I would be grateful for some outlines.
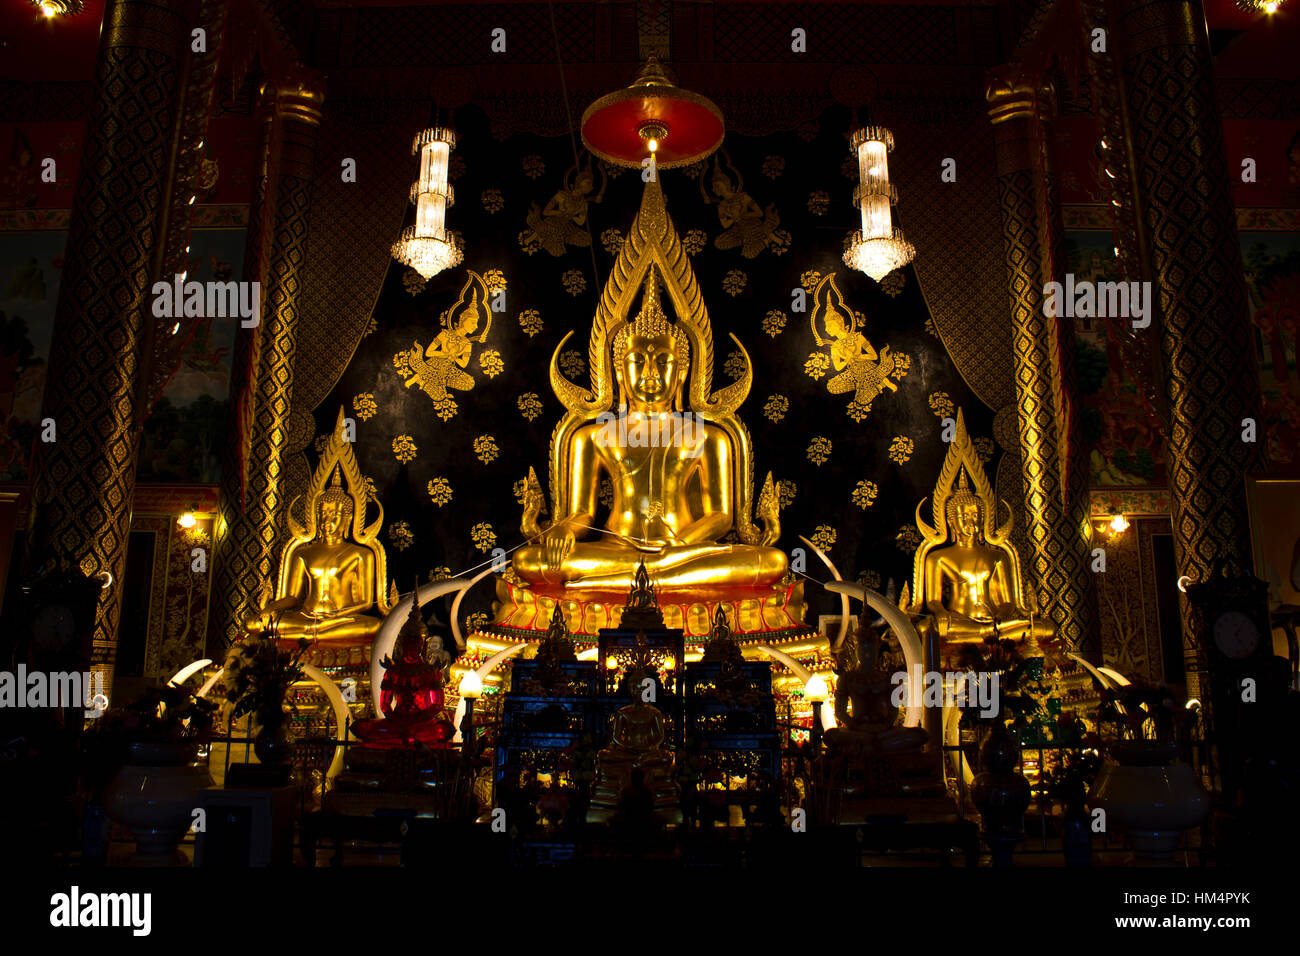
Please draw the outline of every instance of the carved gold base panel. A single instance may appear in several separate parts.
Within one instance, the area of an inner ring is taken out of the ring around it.
[[[719,608],[726,614],[736,637],[743,640],[747,635],[777,638],[808,630],[802,623],[804,608],[802,580],[793,584],[745,590],[726,588],[662,592],[660,602],[666,628],[682,628],[688,637],[704,638],[710,634],[714,615]],[[563,592],[547,593],[498,579],[495,625],[519,634],[521,640],[539,640],[545,633],[557,603],[561,606],[570,632],[576,637],[595,637],[599,629],[619,627],[627,592],[587,592],[579,599],[564,596]]]

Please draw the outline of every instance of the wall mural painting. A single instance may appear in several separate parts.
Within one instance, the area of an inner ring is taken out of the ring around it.
[[[227,401],[233,349],[239,318],[208,317],[201,320],[180,364],[145,424],[139,453],[138,482],[213,483],[219,481],[221,448],[228,422]],[[192,232],[187,277],[199,281],[228,281],[235,278],[242,259],[245,235],[240,229],[205,229]]]
[[[1165,440],[1154,412],[1147,406],[1137,386],[1124,367],[1113,323],[1124,319],[1076,318],[1076,345],[1078,352],[1078,384],[1083,406],[1082,422],[1083,439],[1088,445],[1093,487],[1162,486],[1167,482]],[[1065,233],[1069,268],[1077,282],[1119,281],[1119,277],[1111,233],[1079,230]]]
[[[1300,372],[1297,368],[1297,326],[1300,321],[1300,236],[1290,234],[1242,232],[1241,238],[1252,317],[1255,328],[1269,457],[1275,465],[1300,463]]]
[[[465,241],[465,264],[424,281],[410,269],[390,264],[367,332],[335,388],[315,412],[322,442],[342,406],[357,422],[356,454],[384,505],[390,566],[400,587],[491,563],[496,548],[509,551],[524,541],[520,520],[530,468],[549,494],[548,442],[563,409],[550,388],[548,368],[558,345],[557,367],[572,381],[586,381],[587,339],[599,296],[642,197],[640,173],[573,154],[569,139],[513,134],[499,143],[479,109],[456,111],[458,142],[449,170],[458,196],[447,222]],[[843,238],[857,224],[850,200],[857,172],[847,149],[850,113],[835,106],[815,128],[760,138],[729,136],[723,150],[702,164],[661,173],[669,214],[687,252],[715,328],[715,379],[724,382],[743,374],[743,358],[728,336],[735,333],[754,363],[754,385],[739,414],[753,436],[756,481],[772,470],[781,504],[781,548],[790,552],[804,535],[828,551],[846,577],[883,589],[907,578],[918,542],[915,507],[931,490],[943,458],[942,421],[961,407],[983,457],[993,457],[991,413],[969,392],[934,333],[912,269],[895,272],[879,285],[842,265]],[[482,586],[465,599],[471,616],[488,613],[492,588]],[[808,596],[825,613],[839,607],[815,587]],[[810,553],[806,573],[820,579],[827,575]]]
[[[1240,236],[1256,340],[1264,408],[1264,434],[1273,464],[1291,464],[1300,459],[1300,376],[1297,370],[1297,325],[1300,314],[1300,237],[1292,233],[1242,232]],[[1084,406],[1084,436],[1089,445],[1093,485],[1099,487],[1136,486],[1163,486],[1166,482],[1164,436],[1124,368],[1107,320],[1077,318],[1076,340],[1079,351],[1079,384]],[[1118,277],[1110,233],[1087,230],[1067,231],[1068,261],[1077,281],[1115,281]]]
[[[27,481],[31,444],[39,438],[40,413],[67,231],[0,232],[0,482]],[[219,477],[219,444],[224,434],[226,401],[237,318],[204,318],[158,405],[145,425],[140,452],[138,481],[215,483]],[[187,275],[200,281],[230,279],[243,254],[244,232],[233,229],[194,230]]]
[[[26,481],[31,446],[39,434],[40,410],[67,232],[45,232],[0,232],[0,423],[0,482]]]

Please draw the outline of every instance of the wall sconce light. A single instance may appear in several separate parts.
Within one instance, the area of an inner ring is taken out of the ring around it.
[[[38,9],[41,14],[45,19],[50,20],[60,16],[74,16],[83,12],[85,8],[84,0],[30,0],[33,6]]]

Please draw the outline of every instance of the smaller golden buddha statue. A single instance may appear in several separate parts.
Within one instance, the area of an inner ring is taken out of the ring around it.
[[[1012,524],[1010,509],[1005,524],[995,526],[997,503],[959,412],[956,421],[956,435],[949,448],[933,498],[934,527],[921,518],[924,501],[917,509],[917,522],[924,539],[915,557],[912,594],[905,590],[900,606],[914,615],[928,616],[944,645],[985,642],[990,639],[1028,639],[1032,647],[1039,640],[1050,641],[1055,633],[1050,623],[1033,615],[1023,593],[1018,554],[1008,540]]]
[[[273,633],[281,639],[313,638],[334,643],[359,644],[371,640],[378,631],[383,616],[396,600],[395,588],[385,594],[386,554],[376,539],[382,520],[382,507],[375,501],[379,515],[370,525],[365,525],[366,500],[363,481],[349,442],[343,438],[344,416],[341,408],[335,431],[323,452],[307,496],[307,526],[298,525],[290,512],[288,519],[292,537],[283,550],[275,597],[245,619],[245,628],[249,634]]]
[[[673,777],[673,754],[665,745],[666,734],[664,714],[645,700],[643,688],[647,679],[654,680],[647,669],[636,665],[627,676],[626,683],[631,701],[615,714],[610,742],[597,756],[596,777],[587,818],[590,823],[609,823],[631,791],[648,791],[653,797],[654,815],[666,823],[681,823],[680,790]]]

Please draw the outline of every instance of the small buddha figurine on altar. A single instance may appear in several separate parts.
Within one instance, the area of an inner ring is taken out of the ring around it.
[[[427,656],[426,641],[429,635],[420,616],[418,602],[413,601],[411,611],[397,638],[393,656],[384,658],[381,663],[385,671],[380,687],[379,702],[384,718],[359,720],[353,726],[353,733],[372,749],[410,748],[420,744],[431,747],[446,746],[454,734],[454,728],[443,712],[443,677],[448,657],[444,651],[431,661]]]
[[[920,752],[925,746],[929,737],[921,727],[895,727],[899,709],[891,702],[895,687],[891,674],[879,666],[879,636],[861,617],[855,632],[844,644],[836,658],[835,715],[837,726],[824,732],[828,748],[840,748],[866,755]]]
[[[1005,524],[995,525],[997,503],[959,412],[956,421],[956,435],[948,451],[933,498],[934,527],[921,518],[924,501],[917,509],[918,526],[924,539],[915,556],[912,594],[904,592],[901,607],[916,615],[929,616],[943,644],[980,643],[992,638],[1027,639],[1032,647],[1040,640],[1050,641],[1055,633],[1049,622],[1033,617],[1023,593],[1018,554],[1008,540],[1012,524],[1010,509]]]
[[[625,680],[632,701],[615,714],[610,742],[597,756],[596,777],[587,819],[591,823],[608,823],[614,816],[628,790],[647,790],[653,794],[655,815],[664,822],[681,823],[680,791],[673,777],[673,754],[665,745],[665,717],[659,709],[644,700],[643,688],[647,679],[653,680],[650,670],[635,664]],[[634,774],[640,771],[639,785],[633,788]]]
[[[734,412],[747,395],[753,377],[747,356],[740,380],[714,392],[712,388],[713,333],[694,275],[667,213],[658,182],[650,182],[600,302],[590,335],[590,389],[567,380],[558,369],[559,344],[551,365],[551,385],[568,412],[557,428],[551,450],[553,521],[544,529],[536,526],[535,507],[524,515],[526,532],[539,538],[514,553],[513,573],[532,585],[611,590],[628,589],[641,562],[660,588],[731,586],[766,587],[781,581],[787,572],[786,553],[771,546],[780,534],[775,493],[759,497],[762,531],[752,524],[753,473],[748,434]],[[608,477],[614,496],[603,528],[594,529],[602,475]],[[660,305],[659,282],[665,282],[677,319],[671,322]],[[734,527],[741,543],[721,543]],[[641,310],[630,314],[641,289]]]
[[[385,594],[386,560],[382,545],[375,539],[382,524],[382,507],[375,501],[379,516],[369,526],[364,522],[367,504],[363,478],[353,455],[351,443],[343,439],[344,418],[342,408],[334,432],[324,450],[307,495],[307,527],[299,525],[289,511],[288,521],[292,537],[283,550],[275,598],[245,618],[245,629],[251,634],[274,632],[280,639],[316,638],[323,642],[361,644],[373,638],[395,598],[395,591]]]
[[[530,679],[526,680],[522,686],[523,692],[536,696],[550,696],[573,692],[573,682],[565,669],[565,665],[577,662],[576,647],[569,633],[561,606],[557,602],[545,637],[538,645],[535,659],[536,669]]]

